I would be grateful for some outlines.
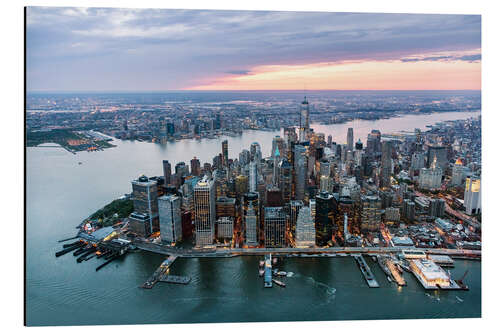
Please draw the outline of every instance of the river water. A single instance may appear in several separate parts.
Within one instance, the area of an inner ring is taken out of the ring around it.
[[[164,145],[116,140],[117,147],[97,152],[72,154],[61,148],[27,148],[26,183],[26,316],[28,325],[73,325],[218,322],[373,319],[479,317],[481,313],[481,263],[476,261],[456,261],[455,268],[450,270],[453,277],[458,278],[468,269],[468,274],[465,280],[471,291],[426,292],[412,275],[405,273],[408,285],[402,288],[388,282],[379,267],[370,260],[367,261],[381,286],[377,289],[369,289],[352,258],[304,258],[286,259],[282,269],[294,272],[294,276],[286,279],[287,288],[264,289],[262,279],[257,275],[259,257],[241,257],[221,259],[177,259],[171,270],[172,274],[187,275],[193,279],[189,285],[157,284],[151,291],[138,288],[163,260],[163,256],[143,252],[132,253],[95,273],[96,259],[77,264],[71,253],[55,259],[54,253],[62,247],[57,240],[73,236],[76,231],[75,226],[93,212],[112,200],[131,191],[130,181],[142,173],[149,176],[161,174],[161,160],[168,159],[173,164],[197,156],[202,162],[209,161],[220,151],[222,140],[228,139],[230,158],[238,157],[239,152],[255,141],[260,142],[264,156],[270,155],[272,138],[280,132],[247,131],[237,137],[181,141]],[[359,138],[364,142],[371,129],[378,129],[384,133],[421,128],[439,121],[468,118],[480,114],[455,112],[425,115],[407,115],[397,118],[374,121],[357,121],[344,124],[326,125],[313,125],[315,131],[333,135],[334,141],[344,144],[348,127],[353,127],[355,141]]]

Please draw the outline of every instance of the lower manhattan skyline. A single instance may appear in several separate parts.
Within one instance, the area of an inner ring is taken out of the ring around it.
[[[464,318],[482,318],[482,271],[483,155],[481,65],[481,15],[359,13],[51,7],[25,7],[26,50],[25,131],[26,230],[25,326],[103,325]]]

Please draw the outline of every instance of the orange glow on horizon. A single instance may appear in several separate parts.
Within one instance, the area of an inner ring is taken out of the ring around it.
[[[216,79],[211,82],[188,88],[192,90],[301,90],[305,88],[311,90],[467,90],[481,90],[481,61],[469,62],[456,60],[403,62],[399,60],[381,61],[368,60],[366,61],[356,61],[332,63],[317,63],[301,65],[268,65],[258,66],[252,69],[250,74],[244,75],[230,75]]]

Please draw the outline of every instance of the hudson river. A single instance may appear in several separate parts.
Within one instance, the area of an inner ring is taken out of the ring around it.
[[[188,162],[195,155],[203,162],[211,162],[213,156],[220,151],[222,139],[187,140],[163,145],[149,143],[114,140],[117,147],[97,152],[72,154],[61,148],[27,148],[26,211],[26,266],[26,312],[28,325],[73,325],[269,321],[381,319],[481,317],[481,265],[479,261],[456,261],[451,273],[453,278],[459,278],[469,269],[465,282],[470,286],[470,291],[425,291],[411,274],[405,273],[408,286],[400,287],[388,282],[377,264],[367,260],[381,287],[377,289],[368,288],[353,258],[286,258],[282,270],[295,272],[294,277],[286,278],[287,288],[264,289],[262,278],[258,277],[258,257],[239,257],[223,259],[178,259],[171,268],[172,274],[189,275],[192,279],[189,285],[158,284],[151,290],[138,288],[163,260],[163,256],[142,252],[132,253],[96,272],[96,258],[79,264],[70,253],[56,259],[55,254],[62,246],[56,241],[76,235],[75,226],[97,209],[125,193],[131,193],[130,181],[140,174],[161,175],[161,160],[168,159],[173,165],[180,161]],[[345,144],[347,127],[353,127],[355,142],[359,137],[364,142],[371,129],[378,129],[383,133],[421,128],[439,121],[468,118],[480,114],[454,112],[425,115],[407,115],[397,118],[332,125],[313,125],[316,131],[332,135],[334,141]],[[230,158],[237,158],[240,151],[255,141],[260,143],[264,156],[270,156],[272,138],[280,132],[246,131],[240,137],[228,137]]]

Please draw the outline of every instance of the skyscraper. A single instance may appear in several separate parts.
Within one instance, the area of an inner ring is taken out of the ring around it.
[[[181,200],[178,196],[169,194],[158,198],[159,215],[160,231],[160,237],[162,242],[167,243],[176,243],[182,239],[182,232],[181,209]]]
[[[283,158],[278,166],[279,170],[279,180],[278,184],[283,198],[283,203],[287,203],[293,198],[291,197],[292,191],[292,167],[287,159]]]
[[[380,227],[381,217],[381,199],[377,196],[363,196],[362,199],[361,225],[362,230],[376,231]]]
[[[315,228],[313,218],[311,215],[311,209],[308,207],[304,207],[300,209],[297,220],[296,235],[296,239],[295,243],[296,247],[300,248],[307,247],[313,247],[315,243]]]
[[[243,217],[245,236],[245,244],[249,246],[257,246],[259,238],[258,239],[259,231],[260,216],[259,199],[259,194],[255,192],[249,192],[244,195],[243,200]]]
[[[255,192],[257,191],[258,179],[258,175],[257,162],[253,161],[249,163],[249,191],[251,192]]]
[[[368,155],[375,156],[377,156],[381,151],[381,134],[379,130],[373,130],[368,134],[367,141],[366,151]]]
[[[199,176],[201,173],[201,165],[199,159],[198,160],[195,156],[191,161],[190,163],[191,165],[191,174],[197,176]]]
[[[316,235],[315,237],[317,246],[326,246],[328,242],[332,240],[333,232],[334,205],[333,199],[333,195],[326,192],[320,192],[316,197],[315,227]]]
[[[478,177],[468,176],[465,182],[464,201],[464,205],[466,209],[466,213],[470,215],[473,214],[477,214],[481,212],[481,197],[480,180]]]
[[[260,163],[262,156],[261,148],[258,142],[253,142],[250,147],[250,157],[252,161],[257,161],[255,162]]]
[[[385,188],[390,187],[391,183],[392,161],[392,141],[384,141],[382,144],[382,151],[381,168],[380,187]]]
[[[347,135],[347,148],[349,151],[353,151],[353,139],[354,141],[353,132],[353,128],[348,128]]]
[[[287,217],[283,208],[284,207],[264,207],[264,221],[265,243],[265,247],[286,247],[286,238],[285,234],[286,230],[286,221]]]
[[[225,139],[222,143],[222,164],[224,167],[228,167],[228,141],[226,140]]]
[[[165,185],[170,185],[171,183],[171,165],[168,160],[163,160],[163,171],[165,183]]]
[[[307,159],[306,152],[306,148],[301,145],[296,145],[294,155],[294,166],[295,176],[294,180],[295,186],[295,200],[303,200],[305,195],[306,177],[307,166],[306,163]]]
[[[131,181],[133,193],[132,194],[134,208],[134,212],[148,215],[149,223],[153,232],[159,231],[158,206],[158,197],[157,182],[153,180],[149,180],[149,178],[143,175],[138,178],[139,179]]]
[[[306,98],[304,96],[304,100],[301,104],[300,115],[299,134],[299,138],[300,142],[304,142],[308,140],[309,138],[309,104]]]
[[[215,194],[214,182],[205,177],[197,183],[194,189],[194,217],[196,236],[196,245],[199,246],[208,245],[212,244],[215,236],[215,223],[216,209],[215,205],[216,201]]]

